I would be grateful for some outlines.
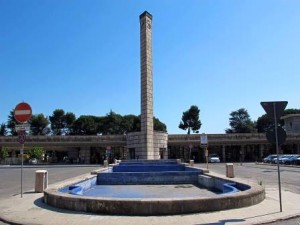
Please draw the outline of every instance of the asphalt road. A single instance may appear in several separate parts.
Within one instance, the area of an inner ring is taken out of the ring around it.
[[[278,190],[279,185],[278,182],[278,170],[277,165],[267,164],[244,163],[241,165],[235,162],[234,166],[234,170],[235,176],[240,178],[247,179],[258,182],[258,183],[262,182],[263,186],[264,184],[266,188],[274,188]],[[280,182],[282,190],[287,190],[294,193],[300,194],[300,167],[281,166],[279,167],[280,175]],[[275,223],[268,223],[268,225],[300,225],[300,217],[296,217],[288,220],[273,222]],[[219,164],[209,164],[209,170],[222,174],[226,174],[226,164],[221,163]],[[199,165],[195,165],[201,167],[206,168],[206,164],[201,164]]]
[[[27,166],[23,168],[23,192],[34,191],[35,173],[36,170],[45,169],[48,171],[49,177],[49,184],[51,184],[70,178],[87,173],[95,169],[99,169],[99,166],[91,165],[53,165],[49,166]],[[278,189],[278,177],[277,166],[273,165],[266,165],[251,163],[243,163],[242,165],[238,164],[234,164],[234,172],[236,177],[247,179],[263,184],[267,188],[273,188]],[[0,166],[0,201],[10,196],[20,194],[21,190],[21,170],[20,166]],[[282,190],[287,190],[295,193],[300,194],[300,167],[287,167],[284,166],[280,167],[281,183]],[[225,174],[226,172],[226,164],[222,163],[216,164],[209,164],[209,169],[214,172]],[[277,225],[281,224],[292,225],[300,225],[300,217],[289,220],[273,223],[268,225]],[[196,164],[197,167],[207,168],[205,164]],[[5,224],[0,222],[0,225],[4,225]]]
[[[23,193],[25,192],[34,190],[35,180],[35,171],[38,170],[44,169],[48,171],[48,183],[51,184],[56,183],[63,180],[81,175],[86,173],[90,173],[93,169],[98,169],[101,167],[94,165],[52,165],[48,166],[27,166],[23,167]],[[0,200],[6,198],[10,196],[20,194],[21,192],[21,166],[0,166]]]
[[[236,177],[242,178],[247,180],[251,180],[256,182],[261,183],[267,188],[274,188],[278,189],[278,172],[277,165],[271,164],[266,164],[244,163],[241,165],[238,163],[234,163],[234,172]],[[280,174],[281,186],[282,190],[286,190],[290,191],[294,193],[300,194],[300,167],[280,166]],[[216,164],[209,164],[209,170],[226,175],[226,164],[222,163],[218,163]],[[206,165],[202,164],[196,164],[201,167],[206,168]]]

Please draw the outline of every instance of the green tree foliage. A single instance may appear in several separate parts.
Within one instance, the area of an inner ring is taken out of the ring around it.
[[[3,147],[1,148],[0,157],[3,161],[4,160],[9,157],[8,148],[9,147]]]
[[[8,132],[7,131],[5,123],[2,123],[0,126],[0,136],[6,136]]]
[[[124,129],[124,127],[122,127],[122,116],[119,114],[117,114],[112,111],[109,112],[104,118],[103,123],[101,129],[103,135],[107,135],[122,134],[125,132]]]
[[[32,158],[40,159],[45,155],[45,151],[43,147],[34,147],[32,148],[28,151],[28,154],[31,159]]]
[[[52,116],[49,117],[49,119],[51,123],[51,128],[54,135],[70,134],[75,133],[72,131],[73,125],[74,121],[75,123],[76,118],[75,114],[70,112],[64,113],[66,112],[62,109],[56,109],[55,111],[54,109]]]
[[[34,114],[36,115],[32,115],[29,121],[31,134],[34,135],[44,135],[48,133],[50,131],[46,129],[49,124],[49,121],[47,117],[46,117],[42,114]]]
[[[65,114],[64,110],[60,109],[56,109],[55,111],[54,109],[52,116],[49,116],[49,119],[51,123],[51,128],[54,135],[61,135],[64,128],[64,118]]]
[[[167,128],[165,124],[161,122],[158,118],[154,117],[153,120],[154,118],[154,130],[157,131],[167,132]]]
[[[11,110],[8,117],[7,128],[8,128],[11,135],[16,136],[19,134],[15,131],[15,126],[17,123],[17,122],[14,117],[14,110],[15,109]]]
[[[140,131],[140,117],[139,117],[135,115],[126,115],[122,117],[122,120],[120,126],[121,126],[121,130],[122,134],[125,134],[129,132],[135,132]]]
[[[97,117],[93,116],[81,116],[73,123],[72,134],[77,135],[95,135],[97,134],[99,129],[99,125],[97,122]]]
[[[255,124],[258,133],[263,133],[267,131],[267,129],[271,127],[272,125],[273,127],[274,122],[270,121],[267,115],[268,114],[265,114],[263,115],[257,119],[256,124],[256,126]]]
[[[31,131],[33,135],[41,135],[50,133],[49,126],[47,126],[50,121],[50,125],[53,135],[95,135],[99,134],[106,135],[125,134],[129,132],[136,132],[141,130],[141,125],[140,116],[132,115],[127,115],[123,116],[112,111],[104,116],[81,115],[77,120],[75,114],[70,112],[66,113],[61,109],[57,109],[53,111],[52,116],[49,116],[49,121],[43,114],[33,115],[30,121],[31,127]],[[154,130],[166,132],[167,130],[166,125],[159,120],[160,119],[153,117],[154,126]],[[13,115],[13,111],[11,111],[9,118],[8,126],[15,135],[18,135],[14,130],[16,122]]]
[[[66,134],[70,134],[74,131],[72,131],[73,125],[76,119],[76,117],[74,113],[68,112],[67,112],[64,117],[64,124],[65,128],[64,126],[65,130],[64,133]]]
[[[269,128],[274,125],[274,121],[270,120],[266,113],[264,114],[258,118],[256,122],[256,126],[257,132],[262,133],[266,132],[268,128]],[[300,109],[286,109],[283,115],[296,114],[300,114]],[[279,125],[282,126],[284,125],[284,120],[280,119],[282,120],[279,120]]]
[[[190,130],[192,130],[194,134],[195,133],[199,133],[199,130],[201,126],[202,125],[200,120],[199,119],[199,115],[200,111],[197,106],[193,105],[187,111],[183,112],[182,118],[180,124],[179,123],[179,128],[184,130],[188,129],[187,135],[188,134],[190,134]]]
[[[231,127],[232,128],[226,129],[226,133],[254,133],[256,132],[255,125],[253,121],[251,121],[250,117],[246,109],[242,108],[235,111],[231,112],[229,120],[229,123]]]

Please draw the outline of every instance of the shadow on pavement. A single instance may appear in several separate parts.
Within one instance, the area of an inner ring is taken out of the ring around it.
[[[251,217],[247,217],[243,219],[248,219],[260,217],[265,216],[276,214],[280,213],[280,211],[275,211],[277,212],[263,214]]]
[[[202,224],[202,222],[201,225],[225,225],[227,223],[242,222],[246,221],[243,219],[228,219],[226,220],[221,220],[218,222],[208,223]],[[200,224],[196,224],[196,225],[200,225]]]

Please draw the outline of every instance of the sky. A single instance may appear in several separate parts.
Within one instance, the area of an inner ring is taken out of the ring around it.
[[[287,108],[300,108],[300,0],[153,0],[149,1],[141,0],[124,1],[120,0],[0,0],[0,82],[1,86],[0,109],[0,123],[6,123],[9,113],[19,103],[24,101],[31,105],[33,113],[51,116],[54,110],[62,109],[66,112],[72,112],[78,117],[82,115],[104,116],[111,111],[123,115],[140,115],[140,46],[139,15],[146,10],[154,16],[152,24],[154,116],[167,125],[168,134],[182,134],[188,132],[178,128],[183,112],[195,104],[200,109],[201,133],[213,134],[224,133],[229,126],[230,113],[244,107],[253,121],[265,113],[260,104],[263,101],[288,101]]]

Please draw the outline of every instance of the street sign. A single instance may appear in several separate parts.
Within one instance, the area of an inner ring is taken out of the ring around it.
[[[267,116],[271,119],[275,119],[275,115],[276,117],[276,121],[279,121],[281,116],[282,116],[286,107],[288,103],[287,101],[275,101],[273,102],[261,102],[261,104],[263,108],[267,114]]]
[[[15,130],[16,132],[21,131],[29,131],[30,129],[30,124],[16,124],[15,126]]]
[[[273,102],[261,102],[261,104],[263,108],[266,112],[268,117],[274,120],[274,126],[272,126],[272,128],[267,131],[266,136],[269,142],[276,145],[276,149],[277,157],[279,160],[279,145],[282,145],[285,141],[286,137],[286,133],[282,128],[277,125],[280,119],[284,112],[284,110],[288,103],[287,101],[275,101]],[[282,212],[281,188],[280,173],[279,161],[278,159],[277,161],[278,181],[279,192],[280,212]]]
[[[200,134],[200,146],[203,148],[208,146],[208,143],[207,136],[204,132],[203,134]]]
[[[20,144],[24,144],[26,140],[26,133],[23,129],[23,131],[19,131],[18,135],[18,139]]]
[[[277,129],[277,143],[279,146],[282,145],[285,141],[287,136],[286,133],[282,127],[278,126]],[[272,144],[276,145],[276,141],[275,128],[274,128],[267,130],[266,135],[267,140]]]
[[[14,117],[18,123],[24,123],[29,120],[32,114],[32,110],[30,105],[24,102],[21,103],[19,103],[15,108],[14,113]]]

